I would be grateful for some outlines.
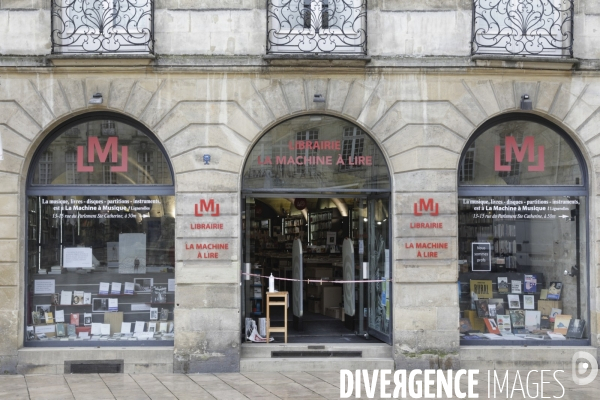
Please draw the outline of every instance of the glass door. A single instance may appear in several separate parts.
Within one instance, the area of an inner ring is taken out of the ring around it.
[[[367,291],[367,333],[391,345],[392,297],[391,267],[390,236],[390,219],[389,198],[381,196],[368,197],[367,203],[368,211],[367,225],[368,233],[367,237],[368,255],[367,279],[374,282],[366,283]]]

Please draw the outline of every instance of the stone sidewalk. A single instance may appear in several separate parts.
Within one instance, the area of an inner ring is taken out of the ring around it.
[[[220,399],[227,400],[250,399],[262,400],[289,399],[340,399],[340,375],[336,372],[258,373],[192,374],[188,375],[174,374],[82,374],[60,375],[12,375],[0,376],[0,399],[83,399],[87,400],[118,399],[134,400],[141,399]],[[600,399],[600,378],[588,386],[576,386],[565,374],[561,383],[564,387],[564,397],[562,388],[550,377],[553,383],[544,385],[544,397],[580,400]],[[511,399],[541,398],[541,393],[537,393],[535,384],[529,384],[529,393],[516,390],[509,398],[505,395],[487,396],[487,375],[482,373],[477,377],[479,381],[476,392],[480,399],[494,398]],[[524,386],[528,370],[521,373]],[[379,386],[374,398],[380,399]],[[361,399],[367,398],[363,387]]]

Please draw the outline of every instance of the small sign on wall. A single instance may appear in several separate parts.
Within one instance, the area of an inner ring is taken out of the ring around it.
[[[491,243],[472,243],[472,271],[491,271]]]

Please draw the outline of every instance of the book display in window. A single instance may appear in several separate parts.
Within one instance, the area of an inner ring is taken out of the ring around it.
[[[540,118],[513,116],[496,119],[476,132],[461,156],[458,178],[458,233],[457,254],[458,258],[459,302],[462,317],[477,311],[476,300],[488,299],[488,311],[493,299],[501,299],[507,308],[504,315],[496,309],[496,323],[500,315],[512,316],[511,335],[510,341],[526,341],[522,345],[552,344],[552,332],[568,328],[568,321],[553,320],[550,316],[552,308],[561,309],[563,313],[580,320],[593,308],[589,290],[594,287],[589,281],[589,221],[596,217],[588,214],[589,203],[586,167],[576,144],[557,126],[552,127]],[[492,295],[483,297],[469,287],[470,282],[492,280]],[[577,338],[568,338],[568,345],[589,345],[591,338],[584,333],[580,342]],[[492,345],[493,336],[485,337],[477,343]],[[563,153],[550,154],[549,149],[559,145]],[[489,260],[490,267],[484,271],[479,265]],[[483,250],[483,243],[491,247],[489,254]]]
[[[541,340],[578,339],[585,337],[585,321],[568,315],[561,317],[556,324],[556,319],[560,314],[564,303],[560,298],[564,287],[562,282],[545,283],[543,274],[534,274],[510,273],[498,276],[488,272],[479,272],[466,274],[478,279],[471,279],[459,283],[461,306],[461,340],[467,340],[466,335],[480,335],[479,340]],[[541,292],[549,294],[550,298],[542,299]],[[494,279],[480,279],[486,274]],[[568,327],[572,326],[572,333],[567,335]]]
[[[28,222],[47,232],[47,243],[41,247],[38,241],[30,243],[40,249],[36,264],[28,265],[29,294],[27,299],[31,312],[27,313],[26,323],[34,329],[25,345],[38,346],[40,341],[66,341],[65,345],[86,346],[73,341],[93,342],[134,341],[172,341],[174,332],[173,319],[175,289],[174,278],[174,216],[163,216],[167,200],[174,204],[174,199],[169,196],[31,196],[29,202],[34,219]],[[160,304],[161,320],[167,324],[165,332],[148,332],[149,313],[152,303]],[[80,204],[107,210],[103,218],[87,217],[93,212],[70,211],[66,204]],[[132,324],[144,320],[144,330],[121,332],[121,324]],[[150,236],[146,231],[148,224],[142,222],[153,217],[153,228],[160,228]],[[157,210],[161,217],[149,216],[150,210]],[[145,212],[144,218],[139,214],[140,223],[133,211]],[[111,325],[108,335],[102,325]],[[87,345],[104,345],[100,343],[90,343]]]

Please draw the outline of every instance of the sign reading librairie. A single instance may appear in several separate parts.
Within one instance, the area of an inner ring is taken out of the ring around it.
[[[472,271],[491,271],[491,243],[478,243],[474,242],[472,245]]]

